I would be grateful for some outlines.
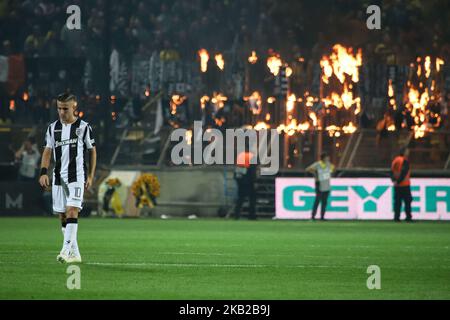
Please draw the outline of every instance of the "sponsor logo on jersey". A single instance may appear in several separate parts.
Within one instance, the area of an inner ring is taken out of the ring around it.
[[[69,139],[61,141],[56,141],[55,143],[55,147],[63,146],[64,145],[73,144],[77,143],[78,139],[76,138],[72,138],[74,139]]]

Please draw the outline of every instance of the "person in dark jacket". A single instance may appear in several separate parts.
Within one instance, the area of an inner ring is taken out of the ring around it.
[[[238,155],[238,159],[236,169],[235,167],[234,177],[236,180],[238,188],[238,197],[236,202],[234,215],[236,220],[240,218],[242,205],[247,197],[249,201],[249,220],[256,220],[256,211],[255,213],[256,197],[255,185],[256,177],[256,170],[257,166],[254,164],[250,164],[250,160],[253,155],[249,152],[245,152],[245,153]]]

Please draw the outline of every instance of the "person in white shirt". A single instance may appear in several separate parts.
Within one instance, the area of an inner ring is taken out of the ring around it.
[[[15,155],[16,161],[20,162],[20,166],[18,176],[18,180],[23,182],[32,181],[36,180],[38,166],[41,155],[40,154],[36,147],[34,137],[29,137],[24,143],[21,148],[17,151]]]

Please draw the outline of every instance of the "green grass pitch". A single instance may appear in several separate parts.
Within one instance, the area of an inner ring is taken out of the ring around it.
[[[79,223],[79,241],[83,262],[80,266],[81,274],[81,290],[67,290],[67,266],[55,261],[63,241],[58,218],[0,218],[0,299],[450,299],[450,222],[420,222],[412,224],[387,222],[333,221],[322,222],[261,220],[257,221],[205,219],[192,220],[118,219],[80,218]],[[381,270],[381,290],[369,290],[366,285],[369,275],[366,268],[371,265],[378,265]]]

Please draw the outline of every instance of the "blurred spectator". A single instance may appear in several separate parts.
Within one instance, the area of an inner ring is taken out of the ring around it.
[[[26,39],[24,45],[24,52],[27,56],[31,56],[36,57],[40,55],[43,47],[45,39],[42,33],[40,26],[36,25],[35,25],[32,32]]]
[[[52,27],[47,33],[44,40],[43,49],[43,53],[42,55],[53,57],[61,56],[63,54],[62,49],[62,44],[61,40],[59,36],[59,25],[57,21],[53,22]]]
[[[180,58],[178,51],[177,51],[169,40],[165,40],[163,44],[163,48],[161,52],[160,53],[160,60],[165,61],[178,61]]]
[[[8,56],[13,53],[12,52],[11,42],[8,40],[4,40],[2,44],[2,49],[1,47],[0,55]]]
[[[36,181],[36,180],[40,158],[40,154],[37,148],[34,137],[29,137],[23,144],[20,149],[16,152],[15,157],[16,161],[20,163],[20,166],[18,176],[18,181]]]
[[[390,128],[392,124],[393,126],[394,124],[394,120],[390,112],[385,112],[383,118],[377,123],[376,128],[377,132],[376,141],[376,145],[379,146],[382,141],[382,139],[386,137],[388,132],[388,128]]]

